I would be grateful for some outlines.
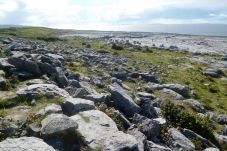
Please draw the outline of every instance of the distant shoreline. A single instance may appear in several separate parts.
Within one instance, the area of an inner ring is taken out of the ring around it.
[[[72,30],[80,32],[80,31],[87,32],[122,32],[141,33],[149,33],[168,34],[175,34],[191,36],[200,36],[219,37],[227,37],[227,24],[150,24],[146,25],[114,25],[108,29],[107,28],[99,29],[83,29],[77,28],[73,29],[61,28],[55,28],[57,29],[68,30]],[[22,28],[33,27],[35,26],[17,25],[0,25],[0,29],[3,28],[11,28],[9,27],[16,28]],[[46,28],[52,28],[50,27],[43,27]]]

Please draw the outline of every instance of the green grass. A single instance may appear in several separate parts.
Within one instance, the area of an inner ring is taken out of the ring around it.
[[[187,53],[182,53],[150,48],[143,47],[141,51],[131,50],[130,51],[126,49],[120,51],[112,49],[112,45],[107,43],[105,40],[97,39],[93,40],[81,37],[76,38],[63,41],[59,41],[52,44],[48,44],[51,48],[55,46],[61,48],[61,46],[67,44],[69,48],[86,48],[86,44],[90,44],[92,49],[100,53],[108,53],[118,57],[124,57],[129,58],[126,63],[130,69],[138,65],[140,72],[148,71],[152,68],[157,68],[158,72],[156,75],[162,83],[177,83],[185,85],[191,85],[195,90],[197,95],[196,95],[195,99],[201,100],[205,104],[206,108],[214,111],[217,113],[226,113],[227,103],[226,97],[227,87],[226,82],[221,81],[220,79],[216,79],[205,77],[202,73],[208,66],[203,64],[190,61],[189,58],[193,56],[193,54]],[[0,29],[0,35],[14,35],[18,37],[21,37],[33,39],[41,39],[47,41],[55,41],[56,35],[60,34],[67,31],[38,27],[39,28],[27,27],[25,28],[20,28]],[[91,71],[81,62],[81,66],[74,66],[69,63],[65,66],[73,71],[81,73],[87,76],[102,76],[95,73]],[[220,56],[216,56],[204,54],[197,56],[213,59],[220,59]],[[132,90],[136,88],[137,85],[129,82],[125,82]],[[143,87],[147,83],[140,83],[139,86]],[[96,89],[100,92],[102,92],[102,89]],[[205,84],[209,84],[209,86],[204,86]],[[144,64],[140,64],[140,62],[144,62]],[[192,67],[184,66],[188,65]]]
[[[213,142],[214,144],[219,145],[213,134],[213,127],[209,120],[209,117],[205,118],[203,118],[194,113],[189,110],[188,109],[177,106],[174,103],[168,102],[162,104],[162,109],[164,117],[166,118],[168,122],[175,127],[180,127],[189,129],[202,136]]]
[[[3,109],[9,109],[16,106],[21,105],[29,105],[31,104],[31,100],[21,99],[17,97],[12,97],[14,98],[0,99],[0,110]],[[50,99],[43,97],[39,97],[41,98],[36,99],[37,104],[36,107],[42,106],[40,107],[42,107],[50,103],[53,103],[60,104],[63,100],[59,98],[54,98]]]
[[[59,40],[56,36],[60,31],[54,29],[39,27],[24,27],[22,28],[12,28],[0,29],[0,35],[7,35],[19,37],[32,39],[36,39],[48,41],[54,41]]]
[[[146,63],[142,66],[139,66],[141,72],[145,71],[149,71],[150,68],[158,66],[159,73],[156,75],[162,83],[178,83],[184,85],[191,85],[195,90],[198,96],[194,99],[198,99],[202,101],[208,109],[210,109],[218,113],[227,113],[226,109],[227,107],[227,102],[226,98],[227,94],[227,87],[226,82],[224,82],[219,79],[212,78],[202,75],[202,73],[208,66],[204,64],[195,62],[192,62],[187,58],[192,56],[192,54],[188,53],[187,54],[162,50],[152,49],[152,53],[148,52],[130,51],[126,50],[122,51],[117,51],[118,56],[132,58],[132,60],[143,61]],[[132,83],[126,82],[129,87],[134,89],[136,85]],[[129,60],[127,64],[130,68],[136,65]],[[217,56],[201,55],[201,56],[209,58],[218,58]],[[205,87],[204,84],[206,84],[209,83],[209,86]],[[117,52],[113,50],[112,50],[110,52]]]

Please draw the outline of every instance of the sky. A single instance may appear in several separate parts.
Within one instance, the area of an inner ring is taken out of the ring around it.
[[[21,25],[40,26],[69,29],[111,29],[123,25],[138,25],[161,24],[227,24],[227,0],[0,0],[0,24]]]

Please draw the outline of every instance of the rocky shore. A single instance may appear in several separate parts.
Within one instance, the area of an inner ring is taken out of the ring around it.
[[[164,50],[158,50],[128,41],[123,42],[112,40],[101,39],[98,44],[93,43],[96,39],[75,39],[74,43],[69,43],[67,39],[51,41],[36,39],[20,38],[16,36],[0,36],[0,151],[22,151],[26,150],[47,151],[120,151],[190,151],[197,150],[212,151],[225,150],[227,141],[226,82],[226,74],[227,66],[226,59],[222,56],[209,56],[189,54],[185,53],[181,54]],[[180,78],[186,80],[186,73],[197,79],[188,80],[184,83],[178,83],[176,78],[169,79],[168,75],[172,75],[173,70],[178,77],[181,72]],[[205,100],[204,95],[212,96],[211,100]],[[167,63],[169,57],[173,64]],[[205,101],[210,102],[209,106]],[[220,102],[215,104],[212,102]]]
[[[141,45],[146,46],[174,51],[183,52],[188,52],[196,54],[210,54],[227,55],[227,47],[226,45],[227,41],[227,37],[221,36],[209,36],[191,35],[187,35],[172,33],[160,33],[138,32],[113,32],[91,31],[87,32],[85,31],[79,31],[74,33],[64,34],[61,36],[66,37],[72,37],[79,36],[93,38],[104,38],[109,40],[128,41],[132,43],[135,42],[139,42]]]

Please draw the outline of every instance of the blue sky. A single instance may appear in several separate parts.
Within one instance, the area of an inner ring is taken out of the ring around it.
[[[206,23],[213,24],[227,24],[227,0],[0,0],[0,24],[13,24],[37,26],[42,26],[58,28],[87,29],[110,29],[115,28],[121,25],[133,25],[156,24],[202,24]]]

